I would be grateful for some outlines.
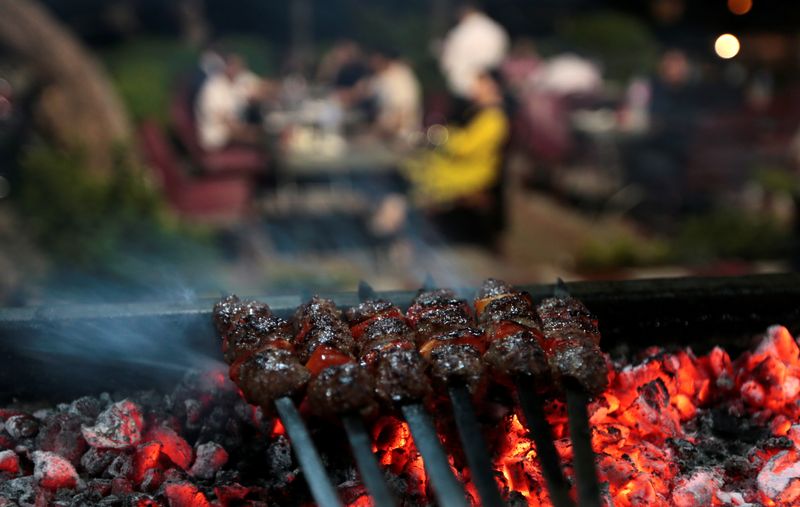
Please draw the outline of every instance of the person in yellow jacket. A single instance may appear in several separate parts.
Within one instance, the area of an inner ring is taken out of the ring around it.
[[[407,162],[402,169],[407,185],[407,195],[391,194],[384,198],[373,216],[371,224],[374,232],[381,236],[393,235],[403,227],[408,217],[408,199],[413,207],[424,210],[428,219],[435,227],[447,229],[449,233],[469,232],[473,236],[482,225],[475,222],[481,221],[497,208],[498,203],[492,201],[491,190],[499,183],[505,150],[509,135],[510,123],[505,108],[504,94],[499,76],[493,72],[485,72],[476,78],[472,88],[471,104],[472,114],[462,126],[438,127],[436,148],[425,151]]]
[[[474,111],[470,120],[461,127],[448,127],[441,135],[446,138],[438,147],[410,161],[405,168],[405,174],[411,185],[411,197],[414,203],[423,206],[449,207],[464,199],[469,199],[493,187],[497,182],[500,175],[505,149],[509,134],[509,120],[505,111],[503,91],[499,82],[493,73],[488,72],[479,76],[473,85],[471,98]]]

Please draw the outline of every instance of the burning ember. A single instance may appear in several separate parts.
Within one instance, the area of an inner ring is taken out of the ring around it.
[[[311,502],[282,426],[271,416],[245,403],[224,373],[191,374],[169,395],[148,392],[122,397],[86,397],[51,408],[37,410],[10,408],[0,409],[0,506],[220,506],[303,505]],[[792,506],[800,502],[800,346],[784,327],[772,327],[756,349],[733,360],[719,347],[698,358],[690,350],[670,354],[652,347],[637,364],[617,364],[608,371],[608,387],[590,406],[593,446],[607,506]],[[488,397],[482,408],[487,440],[491,443],[499,486],[511,505],[549,506],[534,444],[510,404]],[[372,424],[373,448],[393,487],[405,500],[405,505],[430,504],[430,485],[406,424],[386,414]],[[371,505],[336,427],[308,418],[344,503],[356,506]],[[568,477],[572,479],[571,454],[564,404],[553,400],[546,409]],[[448,429],[442,428],[442,439],[453,456],[452,467],[477,500],[462,455]]]

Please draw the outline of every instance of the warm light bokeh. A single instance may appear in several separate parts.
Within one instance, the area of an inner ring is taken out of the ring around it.
[[[735,57],[739,53],[740,47],[740,43],[737,37],[731,34],[723,34],[716,39],[714,46],[716,54],[721,58],[728,59]]]
[[[728,9],[733,13],[737,15],[743,15],[747,13],[751,10],[753,5],[752,0],[728,0]]]

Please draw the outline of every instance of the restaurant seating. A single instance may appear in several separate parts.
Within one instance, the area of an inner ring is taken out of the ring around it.
[[[198,140],[194,115],[188,94],[180,89],[171,100],[169,114],[171,123],[175,133],[189,157],[201,172],[212,173],[219,173],[223,172],[256,175],[265,174],[269,169],[269,160],[266,152],[253,147],[237,146],[214,151],[207,151],[202,148]]]
[[[154,121],[146,121],[139,128],[139,141],[146,161],[153,170],[156,180],[160,185],[171,208],[184,217],[198,221],[219,223],[239,220],[249,212],[253,193],[252,178],[233,172],[211,173],[194,175],[187,171],[186,165],[177,154],[174,146],[162,127]]]

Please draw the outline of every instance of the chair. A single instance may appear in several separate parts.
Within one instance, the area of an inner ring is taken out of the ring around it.
[[[248,178],[243,178],[234,174],[226,176],[221,175],[190,177],[178,158],[172,145],[159,124],[148,120],[139,127],[139,140],[146,159],[156,176],[170,205],[176,212],[185,217],[204,221],[223,222],[237,221],[248,213],[252,196],[252,181]]]
[[[182,89],[172,99],[170,106],[170,119],[176,135],[192,160],[204,173],[236,173],[252,175],[260,175],[267,172],[269,163],[267,155],[263,150],[249,147],[230,147],[210,152],[205,151],[201,146],[198,140],[195,120],[192,105],[186,92]]]

